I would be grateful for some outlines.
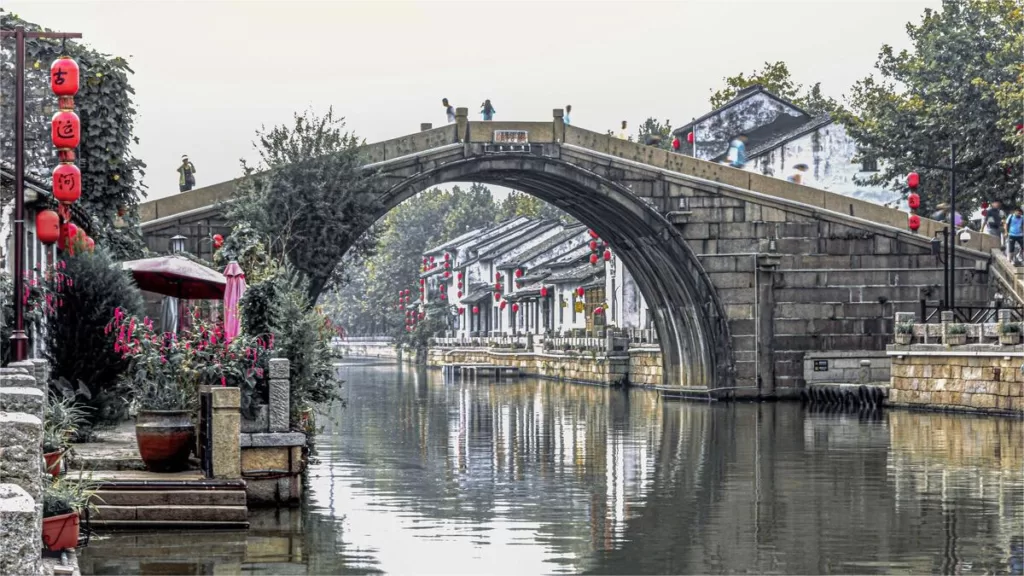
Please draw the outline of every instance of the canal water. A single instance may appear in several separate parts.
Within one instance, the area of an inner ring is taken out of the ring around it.
[[[527,379],[506,383],[470,385],[444,383],[438,373],[397,366],[341,366],[347,405],[319,418],[324,429],[309,477],[307,506],[297,511],[253,511],[250,531],[182,533],[114,534],[96,537],[80,555],[83,574],[299,574],[386,573],[408,574],[661,573],[1024,573],[1024,421],[901,411],[839,413],[808,410],[798,404],[686,403],[661,400],[657,394]]]

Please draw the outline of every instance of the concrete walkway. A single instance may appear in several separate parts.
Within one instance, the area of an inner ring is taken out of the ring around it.
[[[133,470],[144,471],[145,467],[139,455],[137,445],[133,421],[120,423],[117,427],[101,430],[95,433],[93,442],[72,445],[72,449],[68,463],[68,470],[72,472],[79,470],[92,471],[112,471]]]

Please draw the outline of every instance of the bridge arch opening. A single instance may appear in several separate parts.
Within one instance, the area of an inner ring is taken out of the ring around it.
[[[519,154],[467,158],[421,169],[393,184],[383,195],[381,217],[404,201],[429,188],[456,182],[475,182],[511,188],[534,196],[557,207],[597,232],[602,239],[608,241],[628,269],[651,311],[663,358],[663,385],[672,389],[715,388],[731,386],[734,380],[731,338],[724,309],[708,276],[695,255],[672,224],[624,186],[557,158]]]

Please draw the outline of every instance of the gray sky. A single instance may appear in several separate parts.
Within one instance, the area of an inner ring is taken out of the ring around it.
[[[602,132],[627,119],[633,129],[648,116],[670,120],[675,127],[709,110],[707,99],[727,75],[750,71],[767,61],[784,60],[799,83],[821,82],[825,94],[841,98],[854,81],[870,73],[882,43],[906,47],[905,23],[918,20],[925,6],[940,7],[940,1],[685,1],[679,2],[605,1],[346,2],[332,1],[3,0],[4,7],[26,19],[56,30],[82,32],[87,43],[103,52],[125,56],[135,71],[137,155],[149,165],[146,178],[150,199],[177,193],[176,167],[183,152],[195,162],[200,187],[239,176],[239,157],[251,158],[251,140],[257,127],[288,122],[292,112],[310,107],[320,112],[332,104],[356,133],[372,142],[417,131],[420,122],[445,123],[441,97],[470,108],[471,119],[479,119],[479,103],[490,97],[497,111],[495,120],[544,120],[554,108],[572,104],[574,125]]]

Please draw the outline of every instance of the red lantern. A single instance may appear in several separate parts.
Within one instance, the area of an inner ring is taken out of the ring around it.
[[[215,249],[219,249],[223,246],[224,240],[223,236],[219,234],[214,234],[212,238],[213,240],[213,245]]]
[[[514,303],[512,306],[512,311],[513,313],[517,313],[519,309],[519,307],[518,303]]]
[[[547,287],[541,287],[540,290],[540,296],[543,297],[547,297],[548,293],[548,291]]]
[[[428,259],[425,257],[424,257],[422,262],[424,266],[425,265],[428,264]]]
[[[441,300],[445,300],[446,298],[446,294],[443,292],[441,292],[439,296],[439,297]]]
[[[981,211],[981,215],[983,218],[987,217],[988,213],[988,210],[983,210]]]
[[[591,229],[587,231],[588,232],[591,238],[597,239],[599,237],[597,233]]]
[[[58,214],[52,210],[43,210],[36,214],[36,234],[42,244],[50,245],[57,241],[60,236],[60,227]]]
[[[920,196],[916,193],[912,193],[908,195],[908,207],[913,210],[919,209],[920,205]]]
[[[522,269],[516,269],[515,273],[515,277],[517,278],[521,278],[523,275],[524,274]]]
[[[687,139],[688,143],[693,144],[695,139],[694,134],[695,133],[691,132],[687,134]]]
[[[981,201],[981,207],[982,209],[986,209],[989,207],[989,203],[987,201],[983,201],[982,203]]]
[[[450,269],[450,264],[449,262],[445,262],[444,267],[446,270]],[[446,255],[447,257],[447,254]],[[447,261],[447,258],[446,259]]]
[[[501,292],[502,290],[502,286],[500,283],[496,283],[495,285],[495,289],[497,292]]]
[[[424,319],[426,315],[424,312],[420,312],[418,316],[419,321]]]
[[[578,286],[577,291],[578,296],[583,297],[585,292],[583,287],[579,287]]]
[[[450,277],[450,273],[449,271],[445,271],[444,274],[444,278],[448,278]]]
[[[457,297],[460,298],[461,298],[463,294],[461,290],[459,291],[457,291]]]
[[[463,288],[463,284],[460,280],[457,285],[457,286],[459,289]]]
[[[474,314],[478,314],[479,312],[479,308],[476,306],[475,305],[472,309],[472,313]]]
[[[94,252],[95,248],[95,241],[90,237],[86,237],[86,248],[90,253]]]
[[[594,314],[597,315],[603,314],[603,308],[601,307],[596,307],[594,310]]]
[[[506,301],[502,301],[499,306],[500,309],[503,310],[505,309],[507,303]]]
[[[914,172],[910,172],[907,177],[907,186],[911,189],[916,189],[919,185],[920,179],[918,173]]]
[[[441,292],[445,292],[446,290],[446,284],[441,284],[439,285],[439,289]]]
[[[425,279],[421,278],[419,281],[419,282],[422,287],[425,283]]]
[[[398,308],[400,309],[398,310],[404,310],[405,308],[403,304],[399,304]]]
[[[450,259],[450,255],[449,253],[445,253],[444,256],[445,261],[448,261]]]
[[[80,72],[78,64],[71,58],[66,56],[62,56],[52,62],[50,69],[50,83],[53,93],[58,96],[73,96],[79,91],[79,86]]]
[[[434,263],[434,259],[435,260],[433,256],[430,256],[429,259],[430,263]]]
[[[499,293],[495,293],[494,296],[495,301],[499,301],[501,298],[501,294]]]
[[[458,311],[460,315],[465,313],[465,307],[459,307]]]
[[[462,280],[463,278],[463,274],[462,272],[458,272],[457,274],[457,278],[458,280]]]
[[[590,248],[592,251],[596,251],[598,249],[598,245],[597,241],[591,241],[589,244]]]
[[[78,117],[74,112],[67,110],[61,110],[54,115],[51,122],[51,137],[53,145],[59,149],[68,149],[75,148],[79,145],[80,139],[80,121]]]
[[[603,257],[605,261],[610,261],[612,256],[610,250],[605,250],[603,256]]]
[[[68,203],[74,203],[81,197],[81,173],[79,169],[76,165],[69,163],[61,163],[54,169],[52,179],[52,191],[54,196],[58,201]]]
[[[908,221],[908,225],[909,229],[915,232],[919,229],[921,224],[921,220],[919,216],[915,214],[910,214]]]
[[[498,283],[499,282],[501,281],[502,277],[500,272],[495,274],[495,279]]]
[[[591,254],[590,259],[590,261],[592,265],[596,265],[597,264],[599,259],[597,255],[598,254]]]
[[[679,140],[678,137],[674,137],[672,143],[672,149],[678,151],[681,145]]]

